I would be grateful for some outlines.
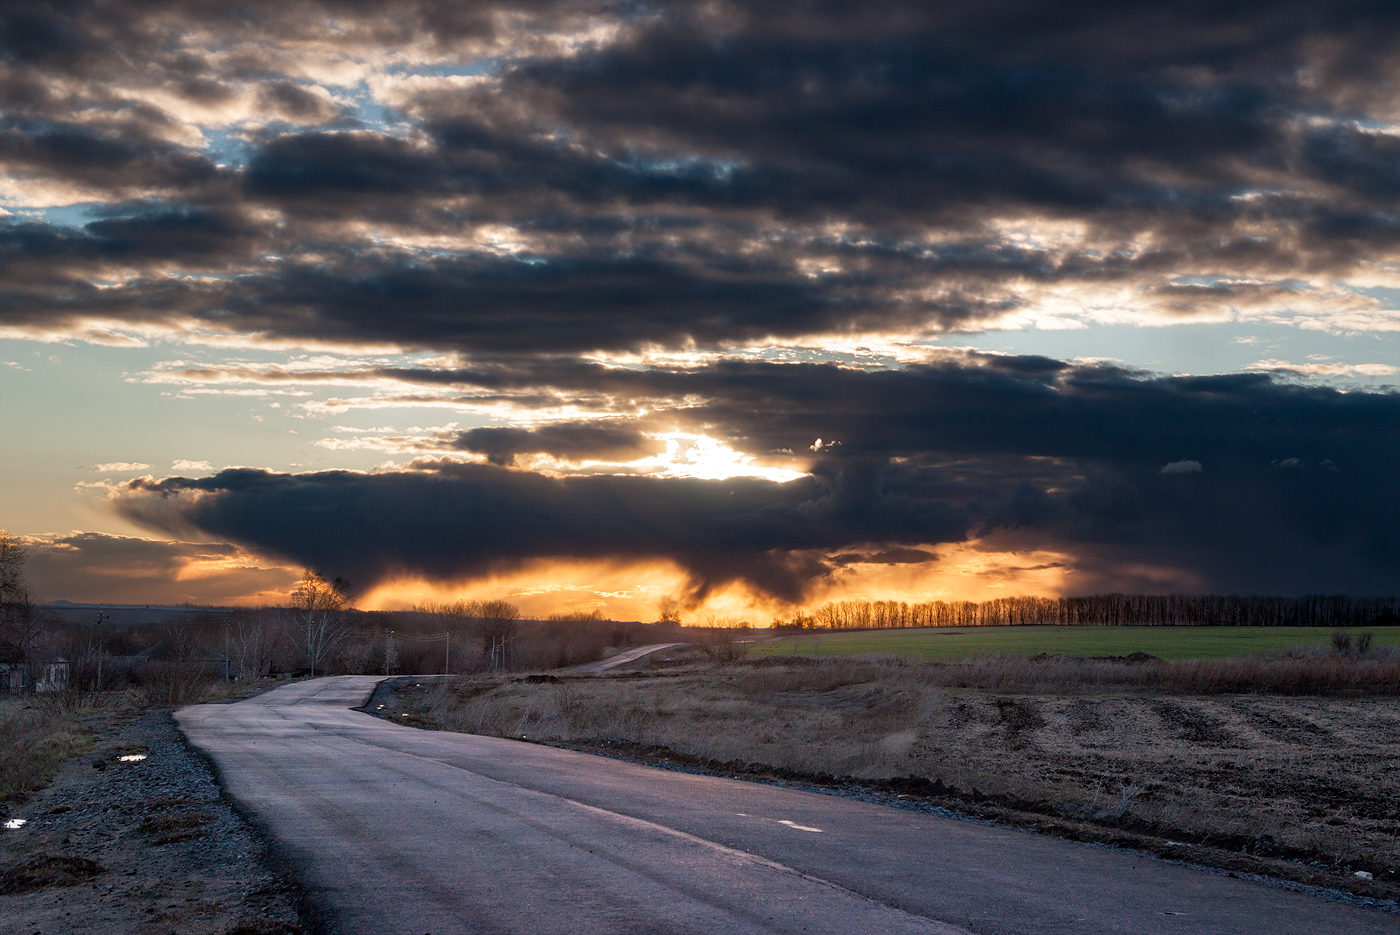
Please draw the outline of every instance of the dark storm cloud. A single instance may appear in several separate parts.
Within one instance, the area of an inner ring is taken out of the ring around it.
[[[444,462],[422,471],[370,474],[338,472],[292,475],[250,470],[227,470],[206,479],[141,480],[126,486],[117,508],[131,520],[170,531],[196,528],[304,563],[333,569],[365,584],[406,572],[448,581],[510,570],[533,558],[673,560],[691,575],[695,597],[736,580],[783,599],[800,600],[812,580],[829,566],[808,552],[872,539],[935,542],[961,539],[970,520],[962,508],[880,492],[870,471],[851,470],[830,481],[813,479],[785,484],[747,479],[715,481],[609,476],[554,478],[487,465]]]
[[[937,561],[937,554],[920,549],[902,548],[894,548],[871,553],[843,553],[831,556],[830,560],[833,564],[842,565],[857,563],[884,564],[921,564]]]
[[[517,454],[544,453],[562,459],[577,461],[583,460],[630,461],[655,455],[665,451],[665,444],[644,434],[633,425],[586,422],[552,424],[531,429],[500,427],[475,428],[461,433],[452,441],[452,447],[460,450],[484,454],[491,463],[503,466],[512,464]]]
[[[128,121],[95,127],[40,121],[8,120],[0,124],[0,162],[13,175],[44,177],[75,185],[97,194],[121,197],[128,191],[152,188],[182,192],[197,192],[219,176],[215,165],[204,155],[152,138],[139,123]]]
[[[829,460],[882,463],[880,488],[913,497],[971,506],[980,518],[979,532],[999,541],[1077,553],[1086,586],[1113,586],[1131,563],[1181,569],[1196,587],[1226,591],[1390,591],[1400,584],[1400,546],[1389,532],[1400,520],[1394,465],[1400,464],[1400,396],[1393,392],[1355,393],[1278,382],[1265,375],[1155,378],[1110,367],[1073,367],[1040,358],[990,358],[981,366],[945,365],[872,373],[822,366],[718,365],[710,400],[684,411],[688,420],[751,452],[804,447],[817,437],[842,442]],[[1162,474],[1161,467],[1187,458],[1202,463],[1202,473]],[[1296,458],[1288,471],[1276,465]]]
[[[357,123],[348,107],[336,104],[288,81],[275,81],[264,84],[259,93],[259,101],[266,110],[290,122],[321,125],[338,124],[353,125]]]
[[[837,564],[923,561],[907,547],[977,536],[1007,548],[1060,550],[1074,556],[1079,581],[1112,588],[1134,567],[1165,570],[1155,579],[1194,589],[1273,592],[1394,590],[1400,550],[1391,531],[1400,520],[1394,477],[1400,458],[1400,396],[1393,392],[1353,393],[1284,383],[1264,374],[1158,378],[1106,366],[1075,366],[1044,358],[973,355],[970,360],[872,372],[828,365],[723,362],[689,372],[641,371],[570,365],[553,372],[546,382],[587,392],[602,405],[616,392],[649,407],[648,398],[688,399],[687,406],[650,412],[647,424],[704,431],[754,455],[785,448],[804,453],[818,437],[841,444],[823,448],[810,479],[785,485],[743,480],[704,482],[631,477],[554,479],[482,466],[435,465],[425,473],[278,475],[230,472],[204,480],[132,481],[119,502],[126,517],[172,531],[193,528],[322,567],[344,566],[373,579],[404,569],[442,578],[477,575],[533,557],[666,556],[690,570],[700,589],[737,578],[783,598],[799,596]],[[802,555],[800,567],[771,565],[781,555]],[[1162,471],[1185,460],[1200,463],[1201,471]],[[453,504],[440,516],[418,502]],[[409,537],[421,521],[421,543]]]
[[[80,329],[83,318],[207,327],[282,339],[515,352],[710,345],[828,333],[963,329],[1035,303],[1043,290],[1114,283],[1135,294],[1139,313],[1186,316],[1284,300],[1281,283],[1303,274],[1332,277],[1394,261],[1395,138],[1385,129],[1399,68],[1400,15],[1386,4],[1087,4],[1068,11],[1061,4],[691,5],[461,4],[251,3],[13,3],[0,16],[0,162],[9,176],[36,191],[71,190],[69,201],[161,200],[173,215],[248,219],[223,250],[174,252],[162,238],[125,237],[119,289],[84,286],[108,230],[51,232],[74,248],[45,251],[46,237],[10,237],[31,283],[3,306],[14,327]],[[386,73],[388,51],[412,48],[435,64],[423,82],[383,86],[399,124],[375,128],[301,73],[306,56],[345,56]],[[191,141],[222,109],[245,109],[250,127],[218,129],[242,141],[224,158]],[[433,68],[473,63],[477,56],[497,56],[475,83],[433,82]],[[1006,226],[1073,222],[1069,239],[1009,236]],[[616,26],[608,39],[582,43],[552,39],[599,24]],[[503,258],[483,230],[513,230],[514,254]],[[238,273],[219,281],[171,275],[190,273]],[[432,248],[409,247],[400,238],[430,238]]]

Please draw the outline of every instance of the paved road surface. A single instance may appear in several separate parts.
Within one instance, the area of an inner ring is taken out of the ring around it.
[[[364,701],[378,678],[336,677],[290,685],[238,704],[185,707],[175,717],[191,740],[213,757],[231,794],[258,815],[285,846],[334,931],[348,933],[588,935],[595,933],[938,933],[1136,933],[1358,935],[1400,932],[1400,918],[1119,852],[818,794],[663,770],[510,740],[407,728],[347,709]]]
[[[646,645],[624,651],[606,659],[573,667],[567,672],[580,674],[591,673],[598,673],[640,660],[644,657],[669,648],[686,645],[682,643],[663,643]]]

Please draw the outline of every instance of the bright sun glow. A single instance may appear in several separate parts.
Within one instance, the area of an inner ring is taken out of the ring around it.
[[[686,604],[690,583],[683,569],[668,560],[592,561],[543,559],[523,564],[519,569],[474,581],[438,583],[418,578],[400,579],[384,583],[362,597],[357,606],[366,610],[405,610],[418,603],[448,601],[460,598],[503,599],[518,605],[527,617],[545,617],[554,613],[598,611],[606,619],[654,621],[663,606],[678,606],[685,623],[742,622],[765,627],[775,618],[789,619],[799,608],[756,593],[740,582],[713,589],[701,602]],[[859,563],[844,565],[815,587],[800,608],[808,613],[827,601],[858,600],[936,601],[980,600],[1017,595],[1053,596],[1064,592],[1073,570],[1070,557],[1059,553],[979,551],[971,542],[924,547],[938,554],[938,559],[929,563],[889,565]]]
[[[654,457],[632,462],[631,466],[641,472],[662,477],[684,477],[719,480],[735,477],[758,477],[781,483],[804,477],[804,472],[779,467],[756,464],[753,457],[737,451],[722,442],[701,434],[678,432],[659,433],[652,436],[665,442],[668,450]]]

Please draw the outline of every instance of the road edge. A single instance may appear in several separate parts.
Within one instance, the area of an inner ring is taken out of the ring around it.
[[[165,715],[173,724],[184,746],[209,770],[221,798],[263,849],[261,856],[270,871],[285,881],[295,895],[298,919],[303,935],[337,935],[330,921],[330,914],[315,898],[305,883],[297,861],[283,842],[275,836],[257,815],[228,791],[223,774],[212,757],[189,738],[176,715],[179,710],[200,705],[192,705],[166,709]]]

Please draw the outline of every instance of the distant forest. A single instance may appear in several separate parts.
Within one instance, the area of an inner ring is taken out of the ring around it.
[[[1309,595],[1300,597],[1191,595],[1136,595],[1115,593],[1077,597],[1009,597],[980,602],[959,601],[949,602],[845,601],[829,602],[808,615],[797,615],[789,621],[775,621],[776,627],[804,629],[864,629],[1032,625],[1259,626],[1308,626],[1327,627],[1400,625],[1400,596],[1353,597],[1341,595]]]

